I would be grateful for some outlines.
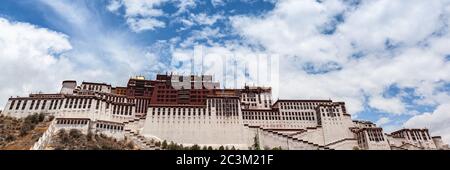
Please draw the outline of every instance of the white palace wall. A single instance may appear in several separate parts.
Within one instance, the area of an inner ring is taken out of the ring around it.
[[[165,140],[169,142],[171,141],[185,145],[191,145],[195,144],[212,146],[217,145],[232,145],[237,146],[242,145],[246,145],[243,126],[240,122],[240,118],[236,116],[230,117],[218,116],[214,115],[208,116],[179,116],[175,115],[165,116],[153,116],[148,113],[143,130],[143,136],[160,140]],[[149,111],[154,110],[151,107]]]

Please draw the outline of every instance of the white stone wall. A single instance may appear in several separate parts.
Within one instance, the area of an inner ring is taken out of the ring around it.
[[[76,97],[54,98],[53,99],[34,97],[29,97],[25,98],[15,98],[8,100],[8,101],[2,114],[9,116],[21,118],[36,113],[47,113],[58,117],[67,118],[87,118],[95,120],[98,119],[102,120],[123,122],[135,117],[135,105],[127,105],[126,107],[119,104],[111,103],[109,104],[104,100],[97,97],[85,98]],[[117,111],[113,115],[113,110],[114,106],[118,106],[123,107],[122,112]],[[15,101],[11,110],[11,104],[13,104],[13,100]],[[18,107],[19,102],[20,100],[20,106]]]
[[[79,120],[66,119],[57,120],[57,121],[55,125],[55,132],[57,133],[59,130],[64,129],[65,129],[66,132],[69,132],[71,128],[72,129],[76,129],[81,131],[82,133],[87,134],[89,131],[90,120],[86,120],[88,121],[85,123],[76,123],[73,121],[81,121]]]
[[[217,111],[222,109],[212,106],[210,101],[206,107],[199,106],[195,107],[149,107],[142,135],[146,137],[161,140],[171,141],[185,145],[190,145],[194,144],[211,146],[224,145],[240,147],[242,146],[246,146],[247,144],[239,103],[237,99],[235,99],[236,105],[236,112],[232,115],[225,113],[221,115]]]
[[[323,129],[320,127],[313,129],[307,129],[307,131],[299,134],[298,135],[294,135],[293,137],[314,143],[321,145],[325,145],[324,136],[323,136],[324,134]]]
[[[319,147],[292,139],[285,137],[257,128],[250,128],[246,127],[247,131],[248,129],[248,134],[247,138],[248,142],[248,146],[250,147],[255,144],[254,138],[257,137],[259,142],[260,148],[262,149],[267,148],[271,149],[276,147],[280,147],[284,150],[317,150],[320,148]]]
[[[330,145],[326,145],[329,147],[336,150],[352,150],[355,148],[353,147],[358,147],[358,143],[356,139],[345,139],[339,142],[335,143],[334,143]]]
[[[2,114],[14,117],[22,118],[35,113],[48,113],[53,114],[57,112],[59,108],[59,105],[61,105],[62,98],[47,99],[35,98],[31,98],[27,97],[25,98],[15,98],[8,100],[7,104],[6,105]],[[56,100],[58,103],[56,110],[54,106]],[[54,104],[52,106],[51,103],[53,100]],[[32,105],[33,101],[34,99],[34,104]],[[12,103],[13,105],[11,109],[11,107]]]
[[[61,94],[73,94],[74,89],[76,88],[77,84],[75,81],[65,81],[64,83],[63,81],[62,87],[60,91]]]
[[[323,129],[324,143],[327,144],[348,138],[354,138],[353,134],[350,130],[351,125],[353,125],[350,118],[343,113],[342,109],[336,108],[338,110],[334,113],[337,115],[333,116],[330,116],[326,114],[328,113],[322,112],[318,113],[321,115],[319,116],[321,123],[321,125]]]
[[[431,139],[434,141],[432,142],[434,142],[437,149],[449,149],[445,147],[444,148],[444,144],[441,138],[437,138],[435,137]]]
[[[188,144],[211,145],[224,145],[229,144],[238,145],[245,144],[244,138],[242,121],[239,116],[217,116],[213,113],[211,116],[205,115],[199,115],[201,109],[193,109],[196,115],[191,114],[190,116],[174,114],[172,110],[166,111],[165,115],[152,115],[151,113],[154,108],[150,107],[147,116],[143,131],[143,136],[162,140],[173,141],[177,143]],[[168,115],[170,111],[172,114]]]

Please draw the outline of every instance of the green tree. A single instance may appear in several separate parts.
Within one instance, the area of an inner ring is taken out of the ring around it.
[[[220,150],[224,150],[224,146],[220,146],[219,149]]]
[[[40,113],[38,116],[38,120],[39,122],[43,122],[45,118],[45,114],[44,113]]]
[[[282,150],[281,146],[277,147],[272,148],[272,150]]]
[[[164,140],[161,146],[163,148],[161,149],[166,149],[168,144],[167,145],[167,141],[165,140]]]
[[[168,150],[176,150],[177,148],[176,144],[172,141],[171,141],[168,146]]]
[[[257,133],[254,138],[254,142],[253,147],[254,150],[261,150],[259,142],[259,137]]]
[[[195,144],[193,146],[192,145],[190,149],[193,150],[200,150],[201,149],[199,145]]]

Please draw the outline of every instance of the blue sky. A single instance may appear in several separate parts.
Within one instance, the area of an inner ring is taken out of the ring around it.
[[[450,0],[440,0],[428,2],[418,0],[378,1],[350,0],[303,0],[214,0],[208,1],[186,0],[144,0],[140,1],[126,0],[63,0],[59,1],[43,0],[2,0],[0,5],[0,66],[4,70],[0,79],[0,102],[2,106],[10,95],[25,95],[32,92],[56,92],[62,80],[68,79],[107,82],[117,85],[124,85],[128,77],[136,75],[153,76],[157,73],[174,72],[188,74],[192,69],[189,63],[193,57],[201,56],[204,61],[203,70],[196,66],[194,71],[212,74],[229,87],[248,83],[274,87],[276,98],[319,99],[331,99],[345,102],[354,118],[374,121],[389,131],[404,127],[427,127],[450,142],[450,117],[450,81],[450,35],[449,31],[450,17]],[[264,62],[268,55],[277,56],[277,64],[267,65],[254,63]],[[269,80],[261,80],[269,74],[267,70],[276,71],[276,76]],[[222,63],[235,63],[225,67]],[[235,83],[233,77],[239,77]]]

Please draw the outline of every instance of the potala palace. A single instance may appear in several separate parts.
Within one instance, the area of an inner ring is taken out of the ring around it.
[[[218,82],[213,81],[213,77],[207,75],[197,76],[191,75],[187,76],[167,74],[156,75],[156,80],[148,80],[140,76],[129,79],[126,87],[114,87],[109,84],[103,83],[83,82],[79,84],[75,81],[69,80],[62,82],[62,87],[59,93],[51,94],[31,94],[27,97],[10,97],[2,113],[7,116],[18,117],[24,117],[36,113],[46,113],[56,116],[46,132],[32,149],[42,149],[53,133],[60,129],[78,129],[85,133],[91,132],[100,133],[120,139],[126,138],[131,139],[143,149],[154,149],[155,147],[150,141],[170,141],[187,146],[197,144],[201,146],[210,146],[214,147],[225,146],[241,149],[248,149],[257,141],[260,146],[272,148],[277,147],[292,150],[350,150],[354,149],[375,150],[398,150],[447,149],[448,145],[444,144],[441,137],[430,135],[428,129],[402,129],[389,134],[383,132],[382,128],[369,121],[352,120],[350,115],[347,111],[344,102],[337,102],[330,100],[282,100],[272,101],[271,88],[246,86],[241,89],[223,89]]]

